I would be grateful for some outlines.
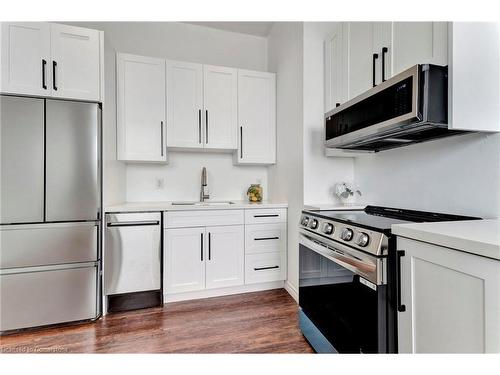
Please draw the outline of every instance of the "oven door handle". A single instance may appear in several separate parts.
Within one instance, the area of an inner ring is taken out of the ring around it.
[[[313,236],[304,233],[300,233],[299,238],[299,243],[311,250],[341,266],[358,275],[377,285],[381,285],[385,284],[385,280],[384,267],[386,259],[374,257],[369,255],[363,255],[357,256],[351,253],[360,253],[355,250],[349,248],[349,251],[343,251],[344,246],[339,244],[336,249],[332,246],[327,246],[319,243],[314,240]]]

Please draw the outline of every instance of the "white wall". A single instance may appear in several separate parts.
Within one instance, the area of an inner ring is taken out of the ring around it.
[[[482,133],[453,137],[382,152],[372,156],[357,158],[355,162],[355,174],[367,202],[373,202],[380,205],[484,217],[500,217],[500,134],[486,134]]]
[[[268,67],[270,71],[277,73],[277,164],[269,168],[269,182],[271,198],[275,200],[288,202],[288,266],[287,287],[294,296],[298,291],[298,237],[297,226],[303,204],[303,180],[302,119],[302,23],[294,22],[282,22],[274,25],[270,33],[268,41]]]
[[[324,137],[324,41],[333,31],[333,22],[305,22],[303,26],[303,170],[304,204],[332,204],[339,203],[338,199],[334,194],[334,186],[337,182],[354,180],[354,164],[352,158],[328,158],[324,156],[324,149],[323,145]]]
[[[198,153],[186,152],[170,152],[169,157],[169,166],[154,164],[128,164],[127,169],[127,201],[133,202],[142,201],[198,200],[200,196],[201,172],[204,165],[207,169],[207,175],[210,199],[215,200],[246,200],[246,192],[251,183],[261,183],[263,187],[263,199],[268,197],[267,168],[260,166],[254,166],[234,167],[232,164],[233,154]],[[165,179],[165,189],[157,189],[157,177]]]
[[[247,187],[258,180],[262,180],[265,197],[267,190],[267,167],[233,166],[230,154],[187,153],[171,153],[169,165],[151,164],[126,164],[116,161],[116,114],[115,57],[116,51],[171,59],[265,71],[267,67],[267,38],[260,37],[218,30],[200,26],[175,22],[90,22],[86,23],[72,23],[80,26],[103,30],[105,35],[106,79],[106,113],[104,119],[106,158],[106,170],[105,189],[106,205],[125,201],[178,200],[199,198],[199,177],[201,173],[201,166],[206,166],[209,174],[209,185],[212,199],[243,199]],[[155,183],[158,178],[165,178],[165,189],[158,190]]]

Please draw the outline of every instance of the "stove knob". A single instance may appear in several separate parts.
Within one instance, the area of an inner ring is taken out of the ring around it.
[[[310,224],[310,228],[313,229],[319,228],[318,227],[318,221],[316,219],[312,219]]]
[[[370,239],[369,235],[363,232],[361,232],[357,234],[355,241],[356,244],[361,247],[366,247],[368,244]]]
[[[329,223],[325,223],[323,226],[323,233],[327,234],[328,235],[332,234],[334,231],[334,227],[333,225]]]
[[[305,216],[302,218],[301,225],[302,225],[307,227],[309,222],[309,217]]]
[[[352,240],[353,236],[353,232],[351,229],[347,228],[343,228],[340,236],[342,240],[348,241]]]

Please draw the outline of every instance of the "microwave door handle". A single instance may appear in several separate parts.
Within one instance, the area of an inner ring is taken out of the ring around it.
[[[372,67],[372,75],[373,87],[377,86],[376,85],[376,59],[378,59],[378,54],[376,53],[373,54]]]

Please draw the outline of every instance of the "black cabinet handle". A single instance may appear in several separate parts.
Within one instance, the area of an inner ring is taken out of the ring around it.
[[[401,257],[405,256],[405,251],[403,250],[398,250],[397,253],[397,311],[401,312],[405,312],[407,307],[403,304],[401,304]]]
[[[53,89],[57,91],[58,89],[56,85],[56,72],[57,62],[55,61],[53,61],[53,70],[52,68],[53,78],[52,76],[53,80]]]
[[[255,218],[272,217],[277,217],[280,215],[278,214],[262,214],[260,215],[254,215]]]
[[[201,233],[201,261],[203,261],[204,245],[203,237],[203,233]]]
[[[161,126],[160,125],[161,132],[160,130],[161,136],[161,156],[164,156],[164,142],[163,137],[164,139],[163,121],[160,122]]]
[[[264,267],[254,268],[254,271],[266,270],[271,269],[276,269],[280,267],[277,265],[275,266]]]
[[[209,129],[208,131],[209,123],[209,119],[208,110],[205,110],[205,115],[206,125],[205,123],[206,131],[205,137],[206,139],[206,144],[208,144],[209,140]]]
[[[273,240],[279,240],[279,237],[265,237],[261,238],[254,238],[255,241]]]
[[[46,80],[46,67],[47,61],[44,59],[42,59],[42,88],[46,90],[47,89]]]
[[[200,145],[202,143],[201,138],[201,110],[200,108],[198,112],[199,128],[199,141]]]
[[[388,49],[387,47],[383,47],[382,50],[382,82],[385,82],[385,55],[388,51]]]
[[[376,85],[376,76],[375,78],[376,72],[376,59],[378,59],[378,54],[376,53],[373,54],[372,69],[372,73],[373,87],[377,86]]]
[[[338,107],[342,104],[338,102],[337,102],[336,105],[336,107]]]
[[[241,125],[240,128],[240,159],[243,159],[243,129]]]
[[[208,260],[211,260],[211,234],[209,231],[208,238],[208,252],[209,250]]]

